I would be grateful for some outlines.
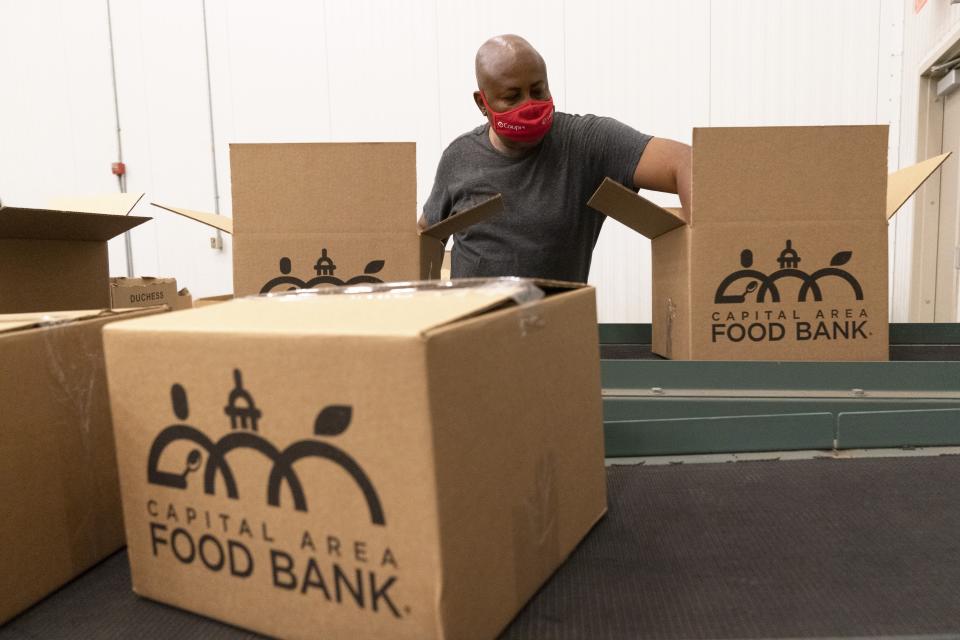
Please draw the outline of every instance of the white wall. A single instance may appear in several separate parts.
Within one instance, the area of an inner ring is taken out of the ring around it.
[[[0,0],[0,126],[0,200],[7,205],[44,206],[49,198],[87,193],[112,193],[118,190],[117,178],[111,174],[111,163],[117,159],[117,138],[114,111],[106,4],[101,0],[46,0],[42,2],[19,2]],[[125,251],[122,238],[110,243],[111,271],[116,275],[126,275]]]
[[[194,0],[125,0],[111,3],[119,106],[128,191],[146,191],[149,200],[207,211],[214,210],[214,179],[204,42],[202,5]],[[138,213],[154,217],[153,221],[132,231],[136,275],[174,276],[197,297],[225,293],[232,289],[232,268],[229,250],[213,251],[208,240],[214,233],[202,226],[143,204]],[[224,238],[229,248],[229,235]]]
[[[565,44],[568,68],[566,92],[559,103],[561,109],[582,113],[594,113],[615,117],[647,133],[691,143],[692,127],[710,124],[710,84],[708,79],[710,52],[711,10],[709,0],[683,0],[669,3],[643,2],[602,2],[599,7],[584,3],[566,2]],[[605,223],[595,251],[590,281],[598,287],[598,311],[603,322],[650,322],[651,292],[651,254],[650,241],[612,219]],[[659,204],[677,205],[679,201],[672,195],[644,193]]]
[[[147,190],[149,199],[202,210],[230,212],[229,143],[258,141],[415,140],[418,144],[418,196],[425,201],[442,148],[457,135],[481,122],[472,100],[474,51],[490,34],[520,32],[538,47],[547,61],[553,93],[561,111],[612,115],[650,134],[689,142],[694,125],[891,123],[891,141],[899,141],[902,4],[877,0],[815,1],[727,0],[636,0],[485,2],[294,1],[206,0],[206,29],[200,0],[112,0],[111,6],[123,151],[128,170],[128,190]],[[108,165],[117,154],[105,0],[19,2],[0,0],[0,86],[20,88],[13,99],[0,100],[0,197],[9,202],[42,203],[49,195],[116,190]],[[229,243],[223,252],[209,248],[209,231],[148,207],[138,211],[156,218],[132,235],[136,273],[174,276],[200,297],[231,289]],[[598,285],[602,322],[650,321],[650,249],[647,241],[611,220],[600,237],[590,281]],[[901,244],[895,234],[891,246],[896,264]],[[657,194],[653,198],[668,205],[676,198]]]

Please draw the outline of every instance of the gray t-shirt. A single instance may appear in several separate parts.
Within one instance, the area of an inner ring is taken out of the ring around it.
[[[587,201],[606,176],[632,189],[635,169],[650,137],[614,119],[589,115],[580,116],[556,112],[552,128],[541,144],[531,153],[521,158],[510,158],[495,151],[488,137],[488,125],[483,125],[459,137],[448,146],[441,157],[432,191],[423,209],[427,224],[434,224],[454,213],[476,205],[496,193],[502,193],[505,209],[502,213],[454,235],[451,277],[521,276],[585,282],[589,273],[592,255],[605,216],[587,206]]]

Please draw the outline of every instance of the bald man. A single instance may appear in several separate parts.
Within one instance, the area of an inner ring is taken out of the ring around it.
[[[642,188],[678,194],[685,210],[690,200],[690,147],[672,140],[651,137],[613,119],[591,115],[580,116],[554,111],[544,59],[526,40],[512,34],[491,38],[477,50],[475,104],[488,122],[455,139],[442,154],[432,190],[419,223],[422,228],[472,206],[497,193],[503,193],[505,212],[455,235],[451,269],[451,277],[521,276],[585,282],[589,273],[592,254],[605,217],[587,206],[587,201],[606,176],[634,190]]]

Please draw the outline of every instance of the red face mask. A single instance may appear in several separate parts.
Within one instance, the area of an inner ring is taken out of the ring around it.
[[[545,101],[530,99],[514,109],[502,112],[495,112],[488,103],[483,92],[480,91],[481,98],[488,112],[492,116],[495,132],[502,137],[521,142],[536,142],[542,139],[550,130],[553,120],[554,104],[551,98]]]

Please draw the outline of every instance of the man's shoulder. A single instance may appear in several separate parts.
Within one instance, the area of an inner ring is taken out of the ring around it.
[[[589,113],[583,114],[575,114],[557,111],[555,114],[555,124],[563,129],[572,130],[600,126],[623,126],[623,123],[611,117],[597,115]]]
[[[460,135],[451,142],[446,148],[443,153],[444,155],[475,151],[475,150],[483,147],[482,143],[483,137],[486,133],[487,125],[484,124],[477,127]]]
[[[437,174],[438,179],[453,180],[457,176],[462,175],[464,171],[471,171],[485,151],[483,140],[486,133],[486,126],[480,126],[462,134],[449,143],[442,153],[439,161]]]
[[[588,147],[604,151],[612,145],[644,146],[651,137],[612,117],[589,114],[571,114],[558,112],[555,119],[557,130],[563,140],[580,148]],[[630,153],[635,151],[631,148]]]

